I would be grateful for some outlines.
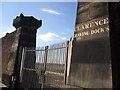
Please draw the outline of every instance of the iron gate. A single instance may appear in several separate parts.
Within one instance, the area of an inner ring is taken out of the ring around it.
[[[20,82],[22,87],[25,88],[50,88],[55,87],[53,88],[58,88],[62,87],[65,83],[66,73],[66,64],[68,48],[68,43],[60,43],[62,44],[57,44],[49,46],[37,48],[24,48],[22,54],[21,68],[20,73]]]

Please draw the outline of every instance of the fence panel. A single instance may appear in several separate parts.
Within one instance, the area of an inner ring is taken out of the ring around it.
[[[20,76],[20,80],[21,86],[27,89],[30,88],[41,88],[41,83],[39,81],[39,77],[36,70],[37,70],[36,67],[36,61],[37,57],[36,54],[37,56],[36,49],[34,48],[24,48],[22,58],[21,69]]]
[[[67,51],[68,47],[67,43],[60,43],[62,44],[57,44],[49,46],[37,48],[24,48],[22,56],[21,69],[20,77],[20,81],[21,83],[24,88],[40,88],[53,87],[58,88],[65,84],[65,73],[66,67],[65,67],[67,56]]]
[[[58,44],[50,46],[48,49],[47,61],[46,66],[45,81],[45,85],[52,87],[57,87],[57,88],[61,87],[64,83],[64,77],[65,73],[64,75],[65,66],[66,56],[67,52],[66,54],[67,50],[67,46],[66,43],[60,43],[62,44]]]

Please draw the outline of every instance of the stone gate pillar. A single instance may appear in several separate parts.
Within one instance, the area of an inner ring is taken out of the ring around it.
[[[21,13],[19,17],[18,15],[15,19],[14,18],[13,25],[16,29],[17,30],[21,31],[20,32],[19,42],[19,46],[26,47],[36,47],[36,36],[37,30],[40,26],[41,28],[42,21],[40,20],[35,19],[33,16],[25,16],[22,14]]]
[[[24,16],[22,13],[21,15],[16,17],[13,22],[13,26],[15,27],[18,32],[19,30],[19,38],[18,51],[20,51],[20,47],[28,47],[26,48],[31,47],[36,47],[36,36],[37,30],[40,26],[41,27],[42,22],[40,19],[40,21],[36,19],[32,16]],[[35,60],[34,60],[29,64],[31,66],[28,66],[34,68],[35,62]],[[27,59],[25,63],[29,63],[29,59],[28,61]],[[15,66],[15,71],[16,69],[16,67],[18,66]],[[16,55],[18,56],[20,55]],[[19,57],[15,57],[17,58]],[[17,63],[15,64],[17,65]]]
[[[16,29],[16,30],[10,33],[7,33],[6,36],[2,37],[0,40],[2,44],[2,52],[1,50],[2,56],[1,55],[2,61],[2,83],[3,83],[8,87],[12,86],[11,85],[11,76],[15,75],[16,76],[17,76],[16,84],[15,86],[17,87],[19,79],[20,70],[22,49],[24,47],[34,47],[35,49],[36,45],[36,36],[37,30],[40,26],[41,28],[42,21],[40,20],[35,19],[33,16],[24,16],[22,13],[21,15],[16,17],[13,21],[13,25]],[[24,64],[25,62],[25,67],[31,68],[34,69],[35,67],[36,58],[35,57],[35,52],[32,52],[31,56],[32,55],[33,55],[31,61],[30,61],[28,53],[26,56],[25,60]]]
[[[82,87],[85,88],[91,88],[91,90],[95,90],[98,88],[102,88],[102,90],[108,88],[108,89],[115,88],[120,88],[120,62],[120,39],[120,14],[118,13],[120,9],[120,2],[116,3],[98,2],[78,2],[77,14],[76,21],[75,29],[74,34],[74,38],[72,55],[70,71],[68,79],[68,84],[69,84]]]
[[[14,66],[13,73],[18,74],[15,76],[19,77],[20,71],[21,59],[22,55],[21,57],[22,53],[21,55],[22,51],[22,48],[26,47],[29,48],[29,47],[33,48],[31,47],[35,48],[36,46],[36,36],[37,30],[40,26],[41,28],[42,21],[40,20],[35,19],[33,16],[24,16],[22,13],[21,15],[16,17],[13,22],[13,25],[19,33],[19,37],[17,50],[15,62]],[[35,56],[35,52],[30,52],[33,54],[26,54],[26,57],[24,61],[24,67],[27,68],[34,69],[35,67],[36,60]],[[29,55],[33,55],[30,57],[32,58],[31,60]],[[18,77],[16,81],[19,81],[19,79]],[[18,87],[17,85],[14,87]]]

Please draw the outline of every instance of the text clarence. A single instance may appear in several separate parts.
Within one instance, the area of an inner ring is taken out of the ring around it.
[[[109,22],[108,18],[104,18],[104,19],[97,20],[83,24],[79,25],[75,27],[75,31],[77,31],[91,28],[97,26],[99,26],[104,25],[109,23]]]

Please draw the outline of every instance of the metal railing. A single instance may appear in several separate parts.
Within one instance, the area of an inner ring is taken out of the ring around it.
[[[58,88],[65,84],[67,65],[67,61],[66,61],[68,58],[68,50],[69,44],[68,42],[66,43],[62,43],[49,46],[42,47],[38,48],[25,48],[23,49],[21,65],[20,78],[20,80],[22,87],[27,88],[40,88],[53,87]]]

